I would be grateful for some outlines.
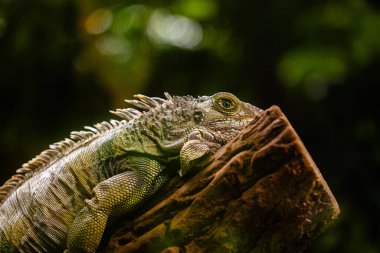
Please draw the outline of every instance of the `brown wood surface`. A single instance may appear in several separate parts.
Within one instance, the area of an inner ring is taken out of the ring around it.
[[[167,253],[230,252],[249,253],[268,252],[302,252],[316,236],[339,216],[339,207],[330,190],[300,139],[278,106],[272,106],[254,121],[233,140],[193,171],[199,171],[183,178],[175,177],[147,204],[140,210],[120,220],[109,228],[103,241],[101,252],[158,252]]]

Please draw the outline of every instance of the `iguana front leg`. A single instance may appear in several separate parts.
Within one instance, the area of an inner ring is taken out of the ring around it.
[[[88,200],[75,219],[68,232],[67,247],[65,253],[72,252],[95,252],[101,239],[109,217],[113,217],[122,215],[132,210],[157,191],[168,178],[163,173],[163,166],[155,160],[143,157],[133,158],[132,164],[137,168],[130,171],[126,171],[110,178],[97,185],[93,190],[92,198]]]
[[[189,134],[188,140],[183,146],[180,152],[180,158],[181,168],[178,175],[182,176],[185,175],[191,168],[194,164],[200,160],[205,158],[205,157],[219,149],[222,146],[219,144],[214,142],[214,136],[209,133],[205,131],[196,130]]]

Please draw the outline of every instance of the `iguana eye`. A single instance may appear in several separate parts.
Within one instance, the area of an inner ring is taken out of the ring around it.
[[[220,93],[215,94],[212,98],[214,108],[221,112],[222,112],[226,114],[233,114],[239,111],[240,107],[240,101],[233,95],[229,93],[224,92],[220,92]]]
[[[220,105],[226,109],[231,109],[232,105],[233,107],[233,103],[230,99],[224,98],[222,98],[218,101]]]

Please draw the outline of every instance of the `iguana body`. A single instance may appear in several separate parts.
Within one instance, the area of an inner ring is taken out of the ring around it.
[[[122,117],[121,121],[105,122],[86,128],[90,131],[73,132],[71,138],[55,144],[18,170],[17,174],[7,181],[0,190],[0,252],[78,252],[95,252],[99,243],[106,225],[109,220],[127,213],[139,206],[158,190],[173,173],[166,169],[166,165],[170,160],[179,158],[181,162],[180,175],[185,174],[193,163],[213,152],[231,139],[255,117],[261,110],[249,104],[239,101],[234,95],[227,93],[219,93],[209,97],[172,97],[165,93],[167,99],[151,98],[140,95],[135,96],[140,100],[132,100],[128,102],[145,111],[141,112],[131,108],[118,110],[114,113]]]

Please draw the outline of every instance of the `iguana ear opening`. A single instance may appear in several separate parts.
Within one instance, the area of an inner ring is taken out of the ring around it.
[[[210,150],[209,146],[204,142],[200,140],[191,140],[187,142],[186,142],[182,148],[180,152],[180,159],[181,169],[179,170],[179,174],[181,177],[188,173],[193,165],[198,161],[200,160],[209,154]]]

